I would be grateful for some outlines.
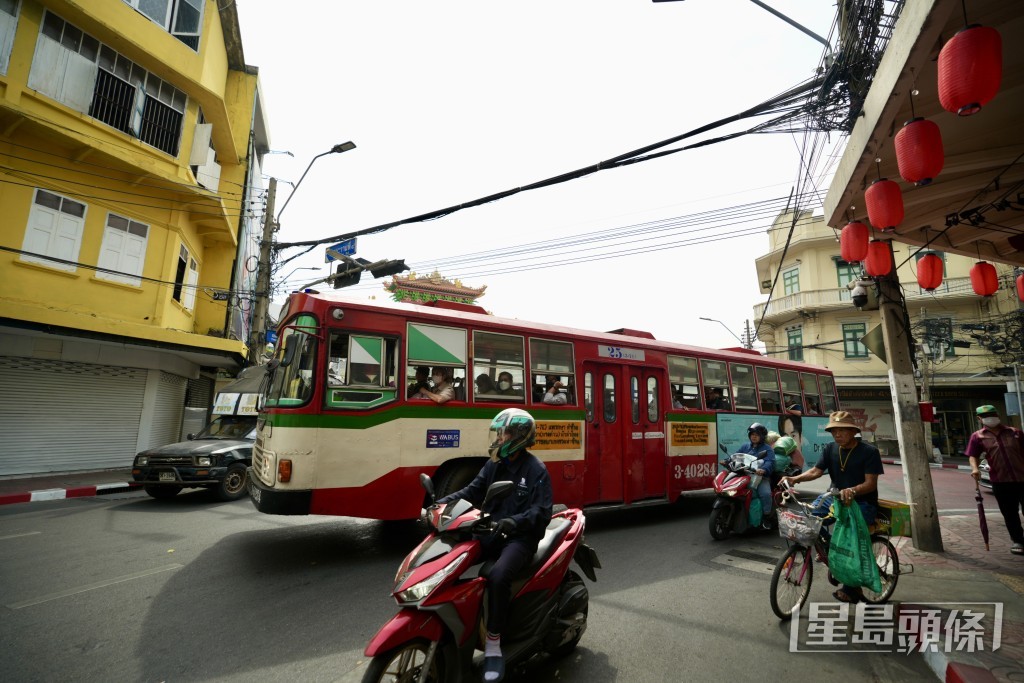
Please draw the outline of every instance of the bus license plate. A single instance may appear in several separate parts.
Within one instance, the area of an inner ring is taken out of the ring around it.
[[[176,480],[174,472],[167,471],[163,471],[159,473],[159,481],[164,482],[172,482]]]

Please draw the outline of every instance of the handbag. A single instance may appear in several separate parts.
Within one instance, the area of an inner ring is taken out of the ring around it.
[[[763,513],[761,499],[755,495],[751,501],[748,512],[748,525],[755,528],[761,524]]]
[[[847,506],[836,498],[832,505],[832,512],[836,520],[833,528],[828,557],[829,570],[835,579],[849,587],[866,587],[875,592],[881,592],[881,585],[879,573],[872,549],[870,534],[859,505],[854,502]]]

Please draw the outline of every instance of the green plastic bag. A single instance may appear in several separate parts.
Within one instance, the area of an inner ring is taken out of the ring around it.
[[[854,502],[847,506],[836,498],[832,505],[832,512],[836,520],[833,528],[828,557],[829,569],[834,578],[846,586],[855,587],[866,587],[875,592],[881,592],[881,585],[879,573],[872,548],[869,529],[864,519],[859,505]]]
[[[763,513],[761,499],[755,494],[750,504],[748,512],[748,525],[755,528],[761,524]]]

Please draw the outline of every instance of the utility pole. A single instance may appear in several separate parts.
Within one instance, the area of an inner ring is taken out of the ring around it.
[[[885,350],[889,364],[889,379],[893,402],[895,423],[902,461],[903,478],[910,508],[914,548],[928,552],[942,552],[943,548],[936,503],[930,472],[928,456],[931,452],[930,438],[925,444],[916,384],[913,372],[911,334],[895,266],[889,274],[879,279],[879,306]],[[892,260],[891,240],[888,246]]]
[[[257,274],[254,315],[250,332],[249,355],[249,362],[256,365],[262,354],[270,299],[271,277],[270,257],[274,231],[276,226],[274,217],[277,186],[277,178],[270,178],[267,194],[267,199]]]
[[[753,349],[754,334],[751,328],[751,323],[748,318],[745,322],[745,340],[744,347],[747,349]]]
[[[931,403],[930,389],[932,374],[932,364],[934,349],[937,342],[936,336],[931,334],[931,328],[927,326],[926,310],[922,306],[921,313],[922,322],[925,326],[925,343],[919,346],[921,352],[919,360],[919,364],[921,375],[921,403]],[[931,424],[922,420],[927,453],[932,454],[932,443],[931,436],[932,428]]]

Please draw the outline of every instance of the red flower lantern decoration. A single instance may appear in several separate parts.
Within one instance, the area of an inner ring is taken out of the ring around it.
[[[1016,282],[1016,287],[1017,293],[1019,300],[1024,301],[1024,273],[1023,273],[1017,277]]]
[[[906,123],[895,137],[895,146],[897,162],[900,175],[905,181],[921,186],[929,184],[942,170],[944,163],[944,154],[940,130],[934,122],[921,118],[914,118]]]
[[[917,262],[917,279],[920,287],[927,291],[932,291],[936,289],[941,285],[942,281],[944,266],[942,258],[933,253],[927,253]]]
[[[852,221],[843,228],[840,235],[841,258],[848,263],[859,263],[865,260],[868,253],[869,235],[869,227],[864,223],[857,221]]]
[[[896,182],[886,179],[880,179],[867,188],[865,196],[869,220],[874,227],[883,231],[893,231],[902,221],[904,217],[904,209],[901,190]]]
[[[959,32],[944,45],[938,57],[938,86],[940,102],[944,109],[962,116],[974,115],[998,93],[1002,72],[1002,56],[1001,37],[998,31],[990,27],[973,25]]]
[[[983,261],[979,261],[970,269],[970,277],[973,290],[977,295],[986,297],[991,296],[997,291],[999,286],[998,277],[995,267],[991,264]]]
[[[890,246],[887,242],[879,240],[872,240],[868,246],[868,251],[865,263],[865,270],[868,275],[872,277],[880,277],[889,274],[892,268],[892,257]]]

